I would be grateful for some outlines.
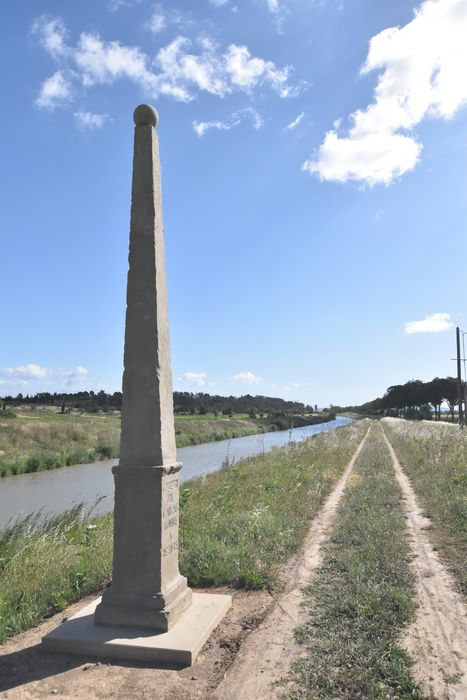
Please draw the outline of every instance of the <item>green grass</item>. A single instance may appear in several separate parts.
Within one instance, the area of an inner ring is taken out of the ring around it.
[[[274,586],[281,563],[298,548],[308,524],[350,458],[367,427],[364,423],[358,423],[240,462],[221,471],[184,484],[180,492],[181,512],[181,572],[188,577],[190,585],[224,584],[254,588]],[[110,579],[111,563],[112,519],[111,515],[81,522],[79,508],[69,513],[41,523],[37,518],[31,517],[0,533],[0,641],[12,634],[35,624],[48,615],[65,608],[67,604],[106,585]]]
[[[182,447],[207,442],[223,440],[250,435],[273,429],[270,425],[260,420],[252,419],[243,414],[230,417],[208,414],[203,416],[176,416],[175,421],[175,427],[177,447]]]
[[[461,592],[467,596],[467,431],[461,432],[451,425],[410,422],[394,419],[385,419],[383,425],[405,472],[409,476],[423,511],[431,520],[430,538],[458,580]]]
[[[389,453],[383,441],[379,427],[374,425],[344,495],[326,552],[324,561],[314,581],[306,591],[306,605],[310,614],[309,622],[297,630],[296,635],[303,648],[303,657],[295,666],[290,676],[291,688],[289,697],[296,699],[355,698],[423,698],[410,673],[410,661],[397,642],[402,628],[410,621],[415,609],[414,583],[408,566],[410,558],[400,492],[396,483]]]
[[[36,515],[28,516],[0,533],[0,642],[10,635],[33,626],[45,617],[64,609],[70,603],[91,592],[100,589],[108,578],[111,567],[112,535],[112,522],[110,516],[86,521],[82,520],[82,507],[78,506],[63,515],[44,519]]]
[[[120,416],[100,414],[96,415],[63,414],[37,411],[29,413],[19,413],[15,419],[0,418],[0,477],[33,472],[76,464],[93,462],[118,457],[120,434]],[[244,416],[231,418],[208,416],[204,417],[192,416],[175,418],[176,439],[178,447],[253,434],[264,429],[260,423]]]
[[[206,477],[188,482],[181,490],[182,513],[181,546],[181,570],[195,586],[226,584],[256,588],[273,587],[280,566],[298,546],[307,530],[308,524],[349,460],[363,436],[364,424],[359,424],[315,436],[310,440],[275,449],[262,455],[246,460]]]
[[[11,411],[6,412],[0,411],[0,477],[52,469],[75,464],[89,463],[119,457],[120,416],[103,414],[61,414],[56,412],[35,410],[11,415]],[[204,416],[175,416],[176,443],[179,447],[240,437],[278,429],[281,419],[253,419],[243,414],[230,417],[208,414]],[[302,419],[306,422],[319,422],[328,418],[324,415]]]
[[[118,416],[62,414],[40,412],[32,412],[28,414],[19,413],[15,419],[0,420],[0,477],[55,468],[74,464],[90,462],[117,457],[119,446],[120,420]]]

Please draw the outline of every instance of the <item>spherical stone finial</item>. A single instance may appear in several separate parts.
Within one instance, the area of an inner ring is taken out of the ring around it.
[[[150,105],[146,104],[142,104],[135,108],[133,115],[135,126],[151,125],[155,128],[159,120],[158,113],[154,107]]]

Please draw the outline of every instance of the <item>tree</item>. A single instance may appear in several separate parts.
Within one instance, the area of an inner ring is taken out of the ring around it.
[[[452,422],[454,422],[454,409],[458,402],[458,393],[457,380],[452,377],[447,377],[447,378],[439,380],[441,382],[441,386],[443,395],[443,399],[448,403],[449,408]]]
[[[443,393],[444,393],[443,380],[437,377],[435,377],[431,382],[427,383],[427,393],[429,404],[430,402],[435,411],[435,418],[440,419],[440,409],[444,398]]]

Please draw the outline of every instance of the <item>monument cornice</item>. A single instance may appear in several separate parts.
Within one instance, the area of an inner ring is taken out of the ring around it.
[[[143,476],[163,476],[178,473],[182,467],[182,462],[177,462],[173,464],[160,466],[144,465],[123,465],[119,464],[112,467],[112,473],[118,475]]]

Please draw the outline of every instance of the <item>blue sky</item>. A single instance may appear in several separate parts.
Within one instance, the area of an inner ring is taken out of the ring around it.
[[[382,394],[387,386],[414,378],[425,380],[454,373],[455,324],[467,329],[466,307],[467,147],[467,1],[463,0],[390,1],[358,0],[205,0],[156,3],[145,0],[80,0],[79,4],[48,0],[4,0],[0,6],[2,89],[0,144],[1,274],[0,394],[89,388],[113,391],[121,387],[133,131],[132,110],[143,101],[158,108],[174,388],[224,394],[261,393],[325,405],[359,403]]]

